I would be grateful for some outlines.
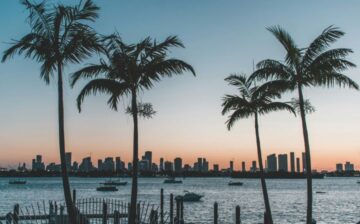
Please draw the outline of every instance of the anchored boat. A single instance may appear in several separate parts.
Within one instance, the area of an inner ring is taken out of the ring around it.
[[[244,184],[242,182],[236,181],[231,181],[227,184],[230,186],[241,186]]]
[[[27,183],[26,180],[11,180],[10,179],[9,184],[14,185],[25,185]]]
[[[96,190],[99,191],[106,191],[104,192],[113,191],[111,192],[115,191],[118,191],[118,189],[114,186],[99,186],[101,187],[97,187]]]
[[[128,182],[124,181],[116,180],[118,181],[109,180],[103,183],[102,184],[106,186],[120,186],[127,185]]]
[[[182,180],[177,180],[173,177],[171,177],[164,180],[165,185],[166,184],[182,184]]]
[[[184,195],[180,195],[175,197],[176,200],[181,200],[185,202],[196,202],[200,201],[201,198],[205,196],[203,195],[198,194],[191,192],[187,191],[186,190]]]

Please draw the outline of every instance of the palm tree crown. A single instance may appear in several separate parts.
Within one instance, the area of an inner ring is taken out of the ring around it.
[[[238,88],[240,95],[226,95],[223,99],[223,107],[222,114],[224,115],[233,112],[229,115],[229,119],[226,121],[227,127],[230,130],[237,120],[250,117],[256,114],[262,115],[273,111],[286,110],[293,112],[295,112],[290,104],[282,102],[274,102],[273,100],[281,97],[281,92],[283,92],[286,86],[284,81],[271,81],[263,84],[259,86],[255,86],[252,79],[248,78],[244,75],[231,75],[225,79],[229,84],[234,86]]]
[[[300,48],[297,46],[292,38],[285,30],[278,26],[274,26],[267,29],[273,34],[286,50],[286,54],[284,62],[276,60],[268,59],[262,61],[257,64],[257,70],[252,74],[251,79],[263,80],[274,79],[280,79],[288,81],[288,85],[289,89],[294,90],[298,85],[305,86],[323,86],[330,87],[335,85],[357,89],[359,88],[358,84],[342,73],[344,71],[351,67],[355,67],[355,64],[347,60],[346,57],[353,52],[351,49],[343,48],[328,49],[332,43],[333,43],[345,34],[345,33],[335,27],[331,26],[327,27],[307,48]]]
[[[80,111],[81,105],[85,97],[90,94],[94,94],[101,92],[109,94],[110,96],[108,103],[111,108],[117,110],[117,104],[122,96],[128,96],[133,91],[140,92],[138,91],[149,89],[158,81],[163,77],[175,74],[180,74],[184,71],[189,71],[195,75],[193,67],[181,60],[173,58],[167,58],[166,53],[170,47],[184,47],[178,38],[174,36],[167,37],[165,41],[158,43],[150,38],[147,38],[137,44],[132,44],[128,45],[123,42],[118,34],[114,34],[104,38],[104,44],[106,51],[107,62],[103,59],[97,64],[92,64],[74,73],[72,77],[72,86],[81,78],[89,79],[93,78],[81,91],[77,99],[77,104]]]
[[[52,74],[57,70],[59,65],[62,66],[68,63],[78,63],[95,52],[101,50],[101,46],[99,45],[97,36],[94,30],[84,22],[94,21],[98,16],[98,12],[99,8],[90,0],[85,1],[84,4],[80,4],[72,7],[59,4],[54,7],[48,8],[44,2],[35,5],[28,0],[23,0],[22,3],[30,12],[28,19],[32,31],[20,39],[13,42],[11,47],[5,51],[2,60],[3,62],[9,58],[16,54],[22,54],[27,58],[33,59],[41,63],[41,70],[40,74],[42,79],[48,84]]]

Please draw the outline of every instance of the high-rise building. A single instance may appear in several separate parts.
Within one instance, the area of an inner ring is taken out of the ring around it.
[[[152,152],[150,151],[146,151],[144,154],[143,160],[144,159],[148,161],[148,170],[151,170],[152,162]]]
[[[205,159],[207,158],[203,158],[202,165],[202,172],[208,172],[209,170],[209,164],[207,160]]]
[[[89,172],[93,170],[94,169],[91,159],[91,157],[85,157],[87,158],[83,158],[82,162],[79,166],[79,171],[84,172]]]
[[[97,166],[99,171],[103,171],[103,163],[102,159],[98,159],[98,161]]]
[[[257,170],[257,166],[256,161],[252,161],[252,165],[250,169],[251,172],[256,172]]]
[[[217,164],[213,164],[213,171],[215,172],[219,172],[219,165]]]
[[[301,172],[300,167],[300,159],[298,156],[296,159],[296,169],[297,173],[300,173]]]
[[[40,155],[36,155],[36,158],[32,160],[32,170],[35,171],[44,171],[45,169],[45,165],[42,161],[42,156]]]
[[[191,166],[189,164],[185,164],[183,170],[186,171],[190,171],[191,170]]]
[[[174,168],[176,173],[181,173],[182,171],[182,159],[178,157],[174,159]]]
[[[276,172],[277,170],[277,159],[276,154],[270,154],[272,155],[268,155],[267,158],[267,171],[270,172]]]
[[[290,152],[290,168],[292,169],[290,169],[293,174],[295,171],[295,153],[294,152]]]
[[[232,161],[230,161],[230,164],[229,171],[232,172],[234,171],[234,162]]]
[[[71,168],[72,160],[72,153],[70,152],[66,152],[65,156],[66,164],[66,168],[68,172],[72,171],[72,166]]]
[[[278,171],[287,172],[288,172],[288,155],[286,154],[279,154],[278,157]]]
[[[246,165],[245,161],[242,161],[242,172],[246,172]]]
[[[336,163],[336,172],[343,172],[343,164],[342,163],[338,163],[337,165]]]
[[[354,171],[354,164],[350,163],[351,162],[346,162],[345,165],[345,171],[348,172]]]
[[[133,168],[132,163],[130,162],[128,162],[128,171],[130,171],[131,172]]]
[[[116,157],[115,160],[115,168],[116,172],[119,172],[123,170],[122,167],[122,162],[120,157]]]
[[[174,171],[173,170],[173,163],[169,161],[165,161],[164,165],[165,171],[170,172]]]
[[[73,164],[72,168],[73,166],[73,171],[76,172],[78,171],[79,167],[78,162],[74,161]]]
[[[198,158],[197,161],[197,168],[198,170],[197,171],[201,172],[203,168],[201,167],[203,167],[202,164],[202,158]]]
[[[113,157],[109,157],[105,158],[105,159],[103,163],[103,170],[109,172],[114,172],[115,170],[115,165]]]
[[[140,171],[148,171],[149,169],[149,161],[144,159],[138,162],[139,170]]]
[[[160,171],[163,171],[164,169],[164,159],[162,158],[160,158]]]
[[[304,152],[302,152],[302,162],[303,172],[306,172],[306,153]]]

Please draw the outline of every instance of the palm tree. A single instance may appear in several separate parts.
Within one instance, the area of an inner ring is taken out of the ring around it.
[[[268,82],[256,87],[253,81],[248,78],[244,75],[231,75],[225,79],[230,85],[237,87],[240,94],[238,95],[226,95],[223,99],[223,107],[222,114],[224,115],[230,113],[229,118],[226,122],[228,130],[230,130],[237,120],[254,116],[255,122],[255,129],[257,149],[260,172],[261,183],[265,206],[266,211],[267,221],[271,224],[273,223],[269,199],[266,184],[264,173],[260,138],[258,120],[258,116],[269,113],[270,112],[282,110],[287,110],[295,114],[295,112],[290,104],[281,102],[274,102],[273,99],[280,98],[280,94],[284,87],[284,83],[281,81]]]
[[[301,119],[302,123],[306,160],[307,190],[307,224],[313,223],[312,212],[312,183],[310,146],[306,120],[306,109],[304,103],[303,88],[308,87],[315,87],[319,86],[330,87],[336,86],[354,88],[358,91],[359,85],[342,73],[347,69],[356,66],[345,58],[353,51],[347,48],[341,48],[329,49],[330,45],[344,35],[345,33],[338,28],[331,26],[327,27],[307,48],[299,48],[295,43],[293,39],[285,30],[278,26],[268,27],[268,29],[284,47],[286,52],[285,61],[283,62],[276,60],[269,59],[261,61],[257,65],[257,70],[250,79],[265,80],[273,79],[286,81],[288,86],[288,90],[292,91],[297,90],[298,94]]]
[[[44,2],[37,4],[32,3],[28,0],[23,0],[22,3],[29,12],[28,21],[31,28],[31,31],[19,40],[13,42],[12,46],[3,53],[2,63],[16,54],[22,55],[26,58],[33,59],[41,64],[40,76],[48,85],[53,74],[57,72],[58,90],[58,111],[59,145],[63,186],[68,213],[70,217],[71,223],[76,223],[75,218],[74,205],[71,198],[69,179],[67,172],[65,156],[64,115],[63,94],[63,70],[66,65],[70,63],[79,63],[85,58],[91,55],[92,53],[101,49],[101,45],[98,44],[96,35],[92,28],[85,24],[86,22],[93,21],[98,17],[98,12],[99,8],[90,0],[86,0],[83,4],[79,4],[75,6],[67,6],[60,4],[51,7],[47,7]]]
[[[90,94],[105,93],[110,95],[108,103],[112,109],[117,110],[117,105],[122,97],[130,97],[131,105],[126,111],[132,115],[134,127],[133,132],[133,160],[131,201],[131,205],[129,219],[129,223],[134,224],[136,219],[137,188],[138,158],[138,117],[140,112],[138,107],[139,103],[138,97],[140,91],[148,90],[153,87],[154,83],[159,81],[164,77],[170,77],[174,74],[180,74],[185,71],[189,71],[195,76],[195,72],[192,66],[181,60],[167,57],[169,48],[174,47],[185,47],[176,36],[171,36],[159,43],[149,37],[138,43],[128,45],[123,42],[118,34],[114,34],[104,38],[104,44],[106,51],[106,61],[102,59],[99,64],[92,64],[74,73],[72,77],[72,86],[81,78],[88,79],[92,79],[81,91],[77,99],[77,104],[80,111],[81,105],[85,97]],[[142,107],[145,111],[150,108]]]

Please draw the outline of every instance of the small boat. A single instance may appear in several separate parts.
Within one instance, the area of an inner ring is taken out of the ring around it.
[[[236,181],[231,181],[227,184],[230,186],[241,186],[244,184],[242,182]]]
[[[164,180],[164,183],[167,184],[182,184],[182,180],[177,180],[174,178],[168,178]]]
[[[175,197],[176,200],[182,200],[184,202],[196,202],[200,201],[201,198],[205,196],[201,195],[191,192],[185,191],[185,194],[184,195],[180,195]]]
[[[128,182],[124,181],[122,181],[118,180],[118,181],[109,180],[103,183],[102,184],[106,186],[120,186],[127,185]]]
[[[357,181],[358,184],[360,184],[360,181]]]
[[[325,194],[327,192],[320,191],[316,191],[316,194]]]
[[[25,185],[27,183],[26,180],[12,180],[8,182],[10,183],[8,184],[15,185]]]
[[[97,187],[96,190],[99,191],[107,191],[105,192],[110,191],[118,191],[118,189],[114,186],[99,186],[101,187]]]

